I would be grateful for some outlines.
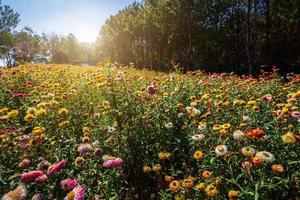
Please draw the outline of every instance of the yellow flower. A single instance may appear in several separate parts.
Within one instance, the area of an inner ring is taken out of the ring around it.
[[[0,109],[0,113],[7,113],[9,109],[7,107],[3,107],[5,108]]]
[[[172,154],[168,152],[160,152],[158,155],[159,159],[162,160],[169,160],[171,158]]]
[[[64,108],[63,108],[61,109],[60,109],[58,113],[60,114],[58,115],[63,115],[63,116],[68,114],[69,113],[68,109]]]
[[[221,129],[223,127],[221,125],[217,124],[213,126],[213,130],[215,130],[216,131]]]
[[[239,191],[231,190],[228,192],[228,196],[230,200],[235,200],[239,198],[240,194],[240,192]]]
[[[29,122],[30,122],[36,117],[32,114],[28,114],[24,117],[24,121]]]
[[[196,187],[198,190],[204,190],[206,187],[205,183],[201,182],[197,184]]]
[[[70,122],[68,121],[64,121],[60,123],[59,126],[60,128],[64,128],[68,126],[69,126]]]
[[[173,192],[178,192],[179,191],[181,187],[181,183],[177,180],[173,180],[169,185],[169,190]]]
[[[178,194],[176,195],[175,195],[174,199],[177,200],[185,200],[185,198],[184,194]]]
[[[47,112],[45,109],[41,108],[37,110],[35,114],[37,117],[44,116],[48,113]]]
[[[293,133],[289,132],[287,133],[281,137],[284,143],[291,144],[293,144],[297,142],[297,140],[294,135]]]
[[[7,113],[7,115],[8,119],[12,119],[18,116],[19,115],[19,111],[17,110],[13,110]]]
[[[228,129],[232,126],[228,123],[224,124],[222,126],[223,129]]]
[[[206,194],[210,197],[215,197],[219,192],[215,186],[211,184],[209,185],[208,185],[205,189]]]
[[[43,127],[34,127],[32,131],[32,133],[37,134],[42,134],[45,130],[45,128]]]
[[[162,168],[160,164],[156,164],[153,168],[153,172],[154,171],[158,172],[161,171],[161,167]]]
[[[203,158],[203,152],[199,150],[198,150],[194,152],[193,157],[197,160],[199,160]]]

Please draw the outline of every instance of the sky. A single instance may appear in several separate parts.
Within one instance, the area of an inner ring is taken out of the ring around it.
[[[19,13],[21,20],[16,30],[20,30],[25,26],[30,26],[36,33],[56,33],[60,35],[66,35],[72,32],[80,42],[92,42],[96,40],[101,27],[109,16],[117,13],[121,9],[135,1],[136,0],[2,0],[2,5],[9,5],[15,11]]]

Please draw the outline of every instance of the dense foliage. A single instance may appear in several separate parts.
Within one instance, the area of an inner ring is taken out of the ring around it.
[[[235,1],[229,0],[218,1],[196,0],[145,0],[140,3],[135,3],[122,10],[117,14],[110,17],[102,27],[97,44],[102,56],[124,63],[134,62],[141,66],[161,70],[169,66],[169,61],[173,59],[182,64],[186,71],[190,69],[205,69],[215,71],[228,71],[245,72],[248,68],[263,65],[278,65],[282,67],[293,66],[299,66],[300,60],[299,48],[300,34],[300,1],[270,0],[239,0]]]
[[[165,73],[144,70],[139,71],[129,67],[120,67],[108,62],[103,62],[97,67],[80,67],[64,65],[23,65],[18,68],[0,70],[0,194],[4,200],[15,199],[46,199],[78,199],[124,199],[268,199],[272,200],[295,199],[299,196],[300,171],[298,167],[300,150],[299,143],[299,121],[300,76],[288,77],[288,81],[284,83],[276,75],[277,68],[271,73],[264,72],[258,79],[247,77],[239,77],[233,74],[208,74],[198,71],[184,75],[177,71]]]

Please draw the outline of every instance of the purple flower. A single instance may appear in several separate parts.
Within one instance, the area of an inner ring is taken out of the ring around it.
[[[151,95],[155,94],[156,92],[156,88],[152,85],[151,85],[147,87],[147,92]]]
[[[60,184],[61,188],[67,190],[71,190],[75,188],[78,182],[76,178],[71,178],[73,179],[65,179],[60,182]]]
[[[121,158],[115,158],[117,159],[109,160],[108,160],[103,163],[103,167],[106,168],[117,168],[122,167],[122,166],[124,162]]]
[[[63,160],[58,163],[54,164],[50,166],[49,167],[47,173],[49,175],[55,174],[56,173],[65,167],[65,166],[67,162],[66,160]]]
[[[82,144],[78,147],[78,151],[80,154],[84,154],[90,151],[92,150],[90,149],[92,149],[90,144]]]
[[[19,142],[20,142],[24,143],[29,141],[33,138],[27,135],[24,135],[20,137],[16,140]]]

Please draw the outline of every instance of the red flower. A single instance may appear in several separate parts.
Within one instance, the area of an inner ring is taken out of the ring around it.
[[[259,137],[263,136],[265,132],[263,130],[259,129],[253,129],[246,132],[246,133],[248,136],[252,138]]]

